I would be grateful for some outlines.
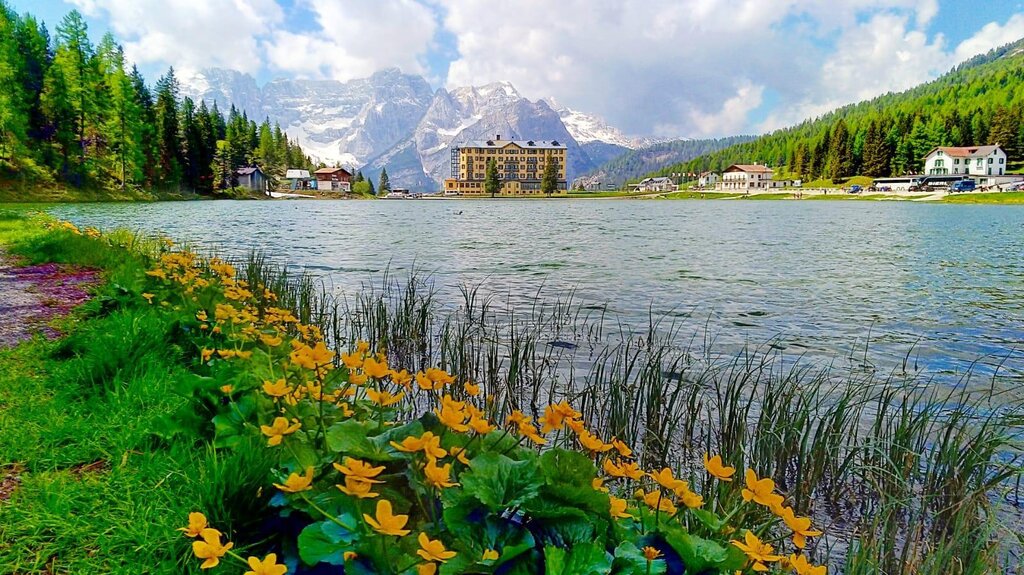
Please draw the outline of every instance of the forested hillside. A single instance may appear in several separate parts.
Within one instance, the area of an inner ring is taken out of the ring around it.
[[[591,179],[608,184],[621,185],[668,164],[676,164],[743,142],[751,140],[754,136],[734,136],[720,139],[678,140],[661,143],[630,151],[604,164],[600,168],[585,175],[583,180]]]
[[[776,177],[828,178],[841,180],[857,174],[878,177],[920,172],[925,154],[935,146],[961,146],[1000,143],[1009,156],[1010,168],[1020,169],[1024,156],[1024,39],[973,58],[936,80],[899,94],[887,94],[868,101],[844,107],[816,119],[688,161],[665,166],[652,175],[707,170],[720,171],[734,163],[763,163],[776,168]]]
[[[278,125],[258,124],[233,107],[226,117],[219,109],[179,97],[177,81],[171,68],[151,89],[134,65],[129,71],[122,48],[109,33],[94,47],[89,38],[86,24],[78,11],[72,11],[57,25],[53,39],[44,25],[28,14],[20,16],[0,0],[0,184],[26,189],[58,184],[97,190],[126,189],[188,190],[205,193],[231,186],[235,168],[256,163],[271,175],[282,174],[285,167],[304,167],[311,164],[298,145],[289,141]]]

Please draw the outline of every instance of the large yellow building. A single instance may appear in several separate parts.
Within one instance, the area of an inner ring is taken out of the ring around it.
[[[488,162],[492,160],[496,162],[498,176],[501,184],[499,195],[517,197],[543,196],[541,185],[546,162],[555,162],[557,170],[557,194],[567,194],[566,166],[567,147],[557,141],[526,141],[502,140],[499,134],[495,139],[484,142],[472,142],[452,149],[451,168],[451,178],[445,180],[444,194],[448,196],[487,196],[485,181]]]

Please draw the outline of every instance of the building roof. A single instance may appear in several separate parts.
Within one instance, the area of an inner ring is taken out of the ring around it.
[[[724,172],[731,172],[740,171],[750,173],[772,173],[772,169],[764,165],[756,164],[733,164],[724,170]]]
[[[647,178],[641,181],[640,184],[653,184],[674,183],[671,178],[665,177],[654,177],[650,178]]]
[[[525,149],[566,149],[566,145],[556,140],[548,141],[536,140],[507,140],[495,139],[484,141],[472,141],[456,146],[459,148],[492,148],[497,149],[506,147],[510,144],[514,144],[520,148]]]
[[[968,158],[985,157],[1002,148],[998,145],[986,145],[984,146],[962,147],[946,147],[940,146],[932,149],[925,157],[927,157],[940,150],[945,154],[952,157]]]
[[[343,168],[328,168],[324,167],[326,168],[321,168],[313,172],[318,175],[331,175],[336,174],[340,172],[344,172],[346,174],[350,175],[352,174]]]
[[[236,174],[241,175],[249,175],[253,174],[258,171],[262,172],[259,167],[244,167],[236,169]]]
[[[286,179],[301,179],[310,177],[310,173],[308,170],[292,169],[288,169],[286,172]]]

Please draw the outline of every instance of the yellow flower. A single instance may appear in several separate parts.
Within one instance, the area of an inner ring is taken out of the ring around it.
[[[233,385],[229,384],[225,384],[227,385],[224,385],[219,388],[221,392],[225,394],[229,394],[232,393],[233,389]]]
[[[554,405],[548,405],[539,421],[542,425],[541,429],[543,433],[548,433],[560,430],[565,427],[565,417],[556,409]]]
[[[279,490],[291,493],[296,493],[312,489],[313,467],[310,466],[306,468],[304,475],[299,475],[293,472],[288,477],[283,484],[274,484]]]
[[[657,549],[649,546],[644,546],[642,552],[646,560],[650,562],[662,556],[661,552]]]
[[[201,351],[202,362],[206,362],[210,360],[214,353],[214,349],[205,349],[204,347]]]
[[[365,354],[368,352],[370,345],[367,341],[359,340],[361,341],[357,341],[356,347],[356,351],[360,354]]]
[[[515,425],[519,426],[524,424],[528,424],[532,418],[524,414],[519,410],[514,410],[506,419],[506,425]]]
[[[356,354],[342,353],[340,357],[345,367],[351,370],[358,369],[362,367],[363,363],[363,359],[361,354]]]
[[[483,435],[489,433],[495,429],[495,427],[489,423],[486,418],[478,417],[472,417],[468,424],[471,429],[478,434]]]
[[[464,383],[464,389],[467,395],[474,397],[478,396],[480,393],[480,386],[468,381]]]
[[[346,457],[343,465],[334,462],[333,465],[338,471],[347,476],[370,480],[375,483],[381,483],[381,481],[373,479],[385,470],[385,466],[374,467],[369,463],[356,459],[350,457]]]
[[[417,372],[415,375],[415,381],[418,386],[423,390],[428,391],[436,389],[441,388],[433,381],[423,372]]]
[[[578,434],[578,440],[583,447],[589,451],[597,453],[601,453],[606,452],[612,449],[612,445],[608,443],[603,442],[600,438],[584,429],[581,433]]]
[[[202,530],[201,535],[203,541],[194,541],[192,545],[193,552],[197,558],[204,560],[200,567],[202,569],[209,569],[218,565],[221,558],[233,547],[233,543],[229,542],[222,545],[220,541],[221,533],[214,529],[207,528]]]
[[[653,491],[646,493],[641,489],[636,492],[637,497],[641,499],[651,508],[666,513],[670,516],[675,515],[678,511],[670,497],[665,497],[661,491]]]
[[[249,557],[247,562],[251,570],[245,572],[244,575],[284,575],[287,571],[287,567],[277,563],[277,556],[273,553],[269,553],[262,562],[258,557]]]
[[[374,483],[382,483],[381,481],[373,480],[355,476],[345,476],[345,485],[335,485],[339,490],[348,495],[362,499],[365,498],[375,498],[380,494],[372,491]]]
[[[752,500],[756,503],[771,508],[778,506],[783,502],[784,498],[774,493],[775,485],[771,479],[767,478],[759,479],[753,470],[747,469],[745,473],[746,488],[743,489],[741,493],[743,499],[748,502]]]
[[[284,340],[279,336],[273,336],[268,334],[264,334],[260,336],[261,342],[266,345],[270,347],[276,347],[280,345]]]
[[[813,537],[821,535],[821,531],[811,529],[811,519],[807,517],[797,517],[792,509],[787,507],[783,511],[781,516],[786,524],[793,532],[793,541],[795,546],[801,549],[806,548],[806,537]]]
[[[378,361],[371,357],[365,359],[362,368],[363,372],[370,377],[377,379],[382,379],[388,376],[391,372],[385,360]]]
[[[596,477],[592,479],[591,486],[594,489],[601,492],[608,493],[609,489],[603,486],[604,480],[603,478]]]
[[[704,503],[702,496],[686,488],[677,493],[677,494],[683,504],[687,507],[692,509],[701,507]]]
[[[430,562],[417,565],[416,569],[417,571],[417,575],[436,575],[437,571],[437,565],[434,563],[428,563]]]
[[[404,388],[408,389],[411,387],[411,383],[413,379],[413,376],[403,369],[402,371],[398,372],[392,371],[390,375],[391,378],[394,383]]]
[[[621,468],[624,476],[630,479],[639,480],[643,478],[645,474],[636,462],[621,462]]]
[[[200,536],[203,530],[207,528],[208,526],[207,518],[200,512],[190,512],[188,518],[188,526],[177,530],[184,532],[186,536],[194,538]]]
[[[145,272],[147,276],[155,277],[166,280],[167,278],[166,271],[158,268],[159,269],[150,270]]]
[[[499,554],[496,550],[492,549],[486,549],[482,556],[482,561],[494,561],[499,558]]]
[[[543,445],[547,443],[545,439],[539,435],[536,427],[528,423],[523,423],[519,425],[518,432],[521,435],[527,438],[534,443],[538,445]]]
[[[357,553],[356,553],[352,551],[345,551],[343,554],[343,560],[347,562],[358,557]]]
[[[424,474],[426,479],[429,484],[435,487],[450,487],[458,485],[458,483],[452,482],[450,478],[451,463],[444,464],[442,467],[438,467],[435,459],[429,459],[424,469]]]
[[[731,482],[736,470],[734,467],[725,466],[722,459],[721,455],[716,455],[709,459],[709,453],[704,453],[703,458],[704,466],[708,473],[722,481],[727,482]]]
[[[217,354],[223,359],[229,359],[235,356],[235,351],[228,349],[218,349]]]
[[[426,377],[430,379],[434,384],[436,389],[438,389],[447,385],[454,383],[455,377],[438,368],[428,368],[425,372]]]
[[[788,559],[789,566],[795,570],[798,575],[827,575],[827,567],[823,565],[821,566],[817,566],[810,564],[808,560],[802,555],[791,554]]]
[[[378,391],[371,389],[367,389],[366,393],[370,401],[383,407],[387,407],[395,404],[401,401],[406,393],[400,391],[397,395],[387,391]]]
[[[289,421],[283,417],[276,417],[271,426],[261,425],[260,429],[263,434],[268,437],[268,446],[276,446],[281,444],[284,436],[291,434],[301,428],[301,423],[296,423],[289,425]]]
[[[440,410],[434,410],[443,425],[458,433],[463,433],[469,430],[469,426],[464,423],[469,416],[465,411],[457,409],[451,404],[444,404]]]
[[[747,531],[745,535],[745,542],[741,542],[737,540],[732,540],[731,543],[745,553],[753,563],[753,571],[764,572],[769,570],[765,563],[777,562],[783,558],[773,554],[774,550],[772,546],[762,542],[752,531]]]
[[[263,389],[266,394],[272,397],[282,397],[291,393],[293,389],[287,384],[285,379],[279,379],[274,382],[266,381],[263,382]]]
[[[446,550],[442,541],[438,540],[431,540],[425,533],[421,532],[418,537],[420,548],[416,553],[426,561],[439,562],[443,563],[457,555],[456,552]]]
[[[673,491],[688,485],[685,481],[675,478],[671,469],[666,467],[657,472],[648,475],[664,488]]]
[[[400,443],[393,441],[389,442],[392,446],[400,451],[410,453],[419,451],[423,451],[428,458],[438,459],[447,456],[447,451],[440,447],[440,437],[436,436],[431,432],[427,431],[420,437],[408,436]]]
[[[634,517],[626,512],[627,501],[610,495],[610,513],[612,517],[621,519]]]
[[[609,458],[602,461],[602,468],[609,476],[614,477],[626,477],[625,473],[622,467],[618,465]]]
[[[152,301],[155,296],[153,295],[155,294],[147,293],[142,293],[141,296],[145,299],[146,299],[149,304],[150,304],[154,303]]]
[[[201,310],[195,314],[198,321],[205,322],[208,320],[208,316],[206,311],[205,310]]]
[[[621,456],[626,458],[631,457],[633,452],[626,444],[617,438],[613,438],[611,442],[613,446],[618,452]]]
[[[394,515],[390,501],[384,499],[380,499],[377,504],[374,518],[367,514],[363,514],[364,521],[376,531],[385,535],[399,536],[399,537],[407,535],[410,531],[402,528],[404,528],[408,520],[408,515]]]
[[[356,386],[363,386],[369,381],[369,377],[365,374],[361,373],[349,373],[349,383]]]
[[[468,466],[470,463],[466,456],[466,450],[462,447],[454,446],[449,449],[449,454],[454,457],[461,463]]]

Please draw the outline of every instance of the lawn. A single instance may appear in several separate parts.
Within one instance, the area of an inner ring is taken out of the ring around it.
[[[1019,192],[1003,192],[951,194],[942,199],[940,203],[959,204],[1024,204],[1024,191]]]

